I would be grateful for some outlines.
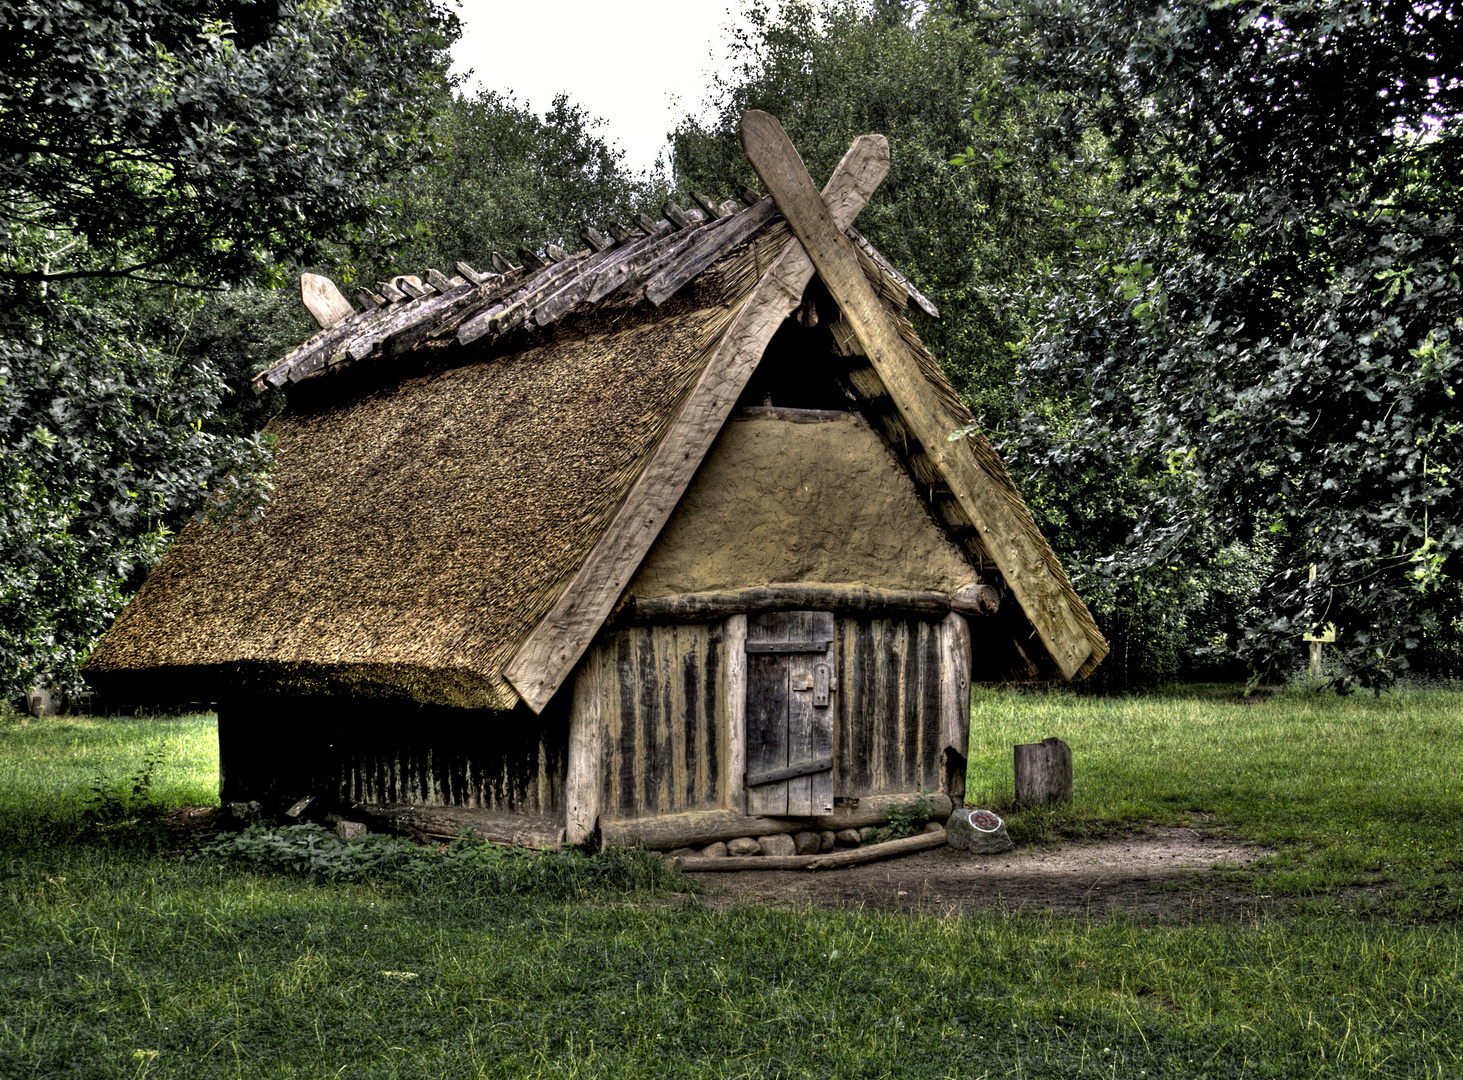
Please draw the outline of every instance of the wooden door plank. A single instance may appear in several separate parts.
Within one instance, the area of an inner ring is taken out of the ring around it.
[[[533,711],[540,712],[574,667],[661,530],[725,422],[775,331],[798,305],[815,269],[801,245],[790,242],[759,280],[722,337],[672,427],[653,452],[612,521],[546,615],[527,636],[503,673]],[[857,138],[824,189],[823,198],[838,227],[849,225],[889,170],[888,143],[882,135],[864,135]]]
[[[978,530],[987,548],[1064,678],[1073,679],[1094,650],[1049,567],[1039,537],[1033,538],[1011,501],[1020,497],[982,469],[972,455],[946,441],[949,433],[959,426],[939,403],[859,264],[856,249],[819,194],[796,151],[774,116],[752,109],[742,116],[741,137],[745,152],[823,280],[910,428],[924,445],[947,484]]]
[[[789,657],[772,654],[752,654],[747,656],[746,753],[746,772],[752,774],[777,770],[788,766]],[[789,813],[788,781],[747,788],[747,813],[752,815],[783,816]]]
[[[786,656],[791,691],[788,696],[786,751],[788,765],[814,760],[813,715],[813,665],[816,657],[821,659],[821,653],[803,653]],[[812,803],[812,776],[805,775],[785,780],[787,813],[796,816],[812,816],[815,812]]]

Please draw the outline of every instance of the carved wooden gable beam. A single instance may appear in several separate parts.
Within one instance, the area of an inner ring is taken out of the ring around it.
[[[1050,553],[1009,485],[988,474],[962,445],[947,442],[947,435],[960,425],[944,411],[860,265],[855,245],[845,233],[846,223],[836,222],[779,122],[768,113],[753,109],[742,116],[741,139],[746,154],[823,281],[908,425],[925,447],[949,488],[979,531],[987,549],[1065,679],[1075,678],[1094,650],[1068,595],[1070,586],[1049,557]]]

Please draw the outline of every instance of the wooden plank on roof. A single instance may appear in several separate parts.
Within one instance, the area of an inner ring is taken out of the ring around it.
[[[612,521],[545,616],[534,626],[504,670],[504,675],[535,712],[541,711],[575,666],[664,525],[725,422],[778,326],[796,309],[813,274],[813,265],[799,243],[789,243],[757,282],[721,338],[667,434],[653,450]],[[838,166],[823,192],[834,221],[842,227],[849,225],[889,170],[888,142],[882,135],[859,136]]]
[[[539,326],[547,326],[581,303],[594,302],[615,291],[634,275],[636,267],[658,260],[673,242],[666,237],[635,237],[627,244],[599,252],[583,266],[582,272],[560,283],[556,290],[536,300],[532,317]]]
[[[346,300],[332,280],[324,276],[303,272],[300,277],[302,302],[321,328],[330,328],[348,319],[356,313],[352,305]]]
[[[598,230],[586,224],[581,230],[580,235],[591,248],[596,251],[603,251],[613,246],[613,241]]]
[[[390,303],[396,303],[404,301],[410,298],[407,293],[396,287],[391,281],[377,281],[376,286],[377,291]]]
[[[740,212],[723,228],[705,231],[681,253],[661,267],[645,285],[645,296],[657,307],[718,259],[747,240],[776,217],[776,206],[768,197]]]
[[[666,219],[670,221],[679,229],[691,228],[696,222],[692,219],[673,201],[667,200],[662,207],[662,212]]]
[[[392,284],[411,298],[420,298],[436,291],[424,284],[416,275],[398,275],[392,279]]]
[[[577,256],[572,256],[563,262],[550,265],[526,281],[499,305],[479,313],[464,321],[457,331],[457,339],[460,344],[467,344],[489,333],[497,334],[506,332],[526,321],[534,303],[549,295],[565,281],[578,273],[584,260]]]
[[[459,274],[472,284],[479,285],[487,284],[493,275],[482,274],[464,261],[456,261],[455,267]]]
[[[1007,482],[984,471],[965,447],[946,438],[959,425],[941,406],[859,264],[856,249],[821,198],[794,147],[775,118],[757,109],[743,114],[740,137],[748,157],[812,261],[909,427],[928,451],[953,494],[979,530],[986,547],[1065,679],[1075,678],[1094,649],[1065,592],[1066,581],[1057,581],[1047,561],[1048,547],[1023,510],[1015,509],[1020,497]]]
[[[692,198],[704,209],[710,219],[715,219],[728,215],[724,214],[724,204],[701,192],[691,191]]]
[[[855,228],[851,228],[846,231],[850,238],[878,265],[882,272],[888,275],[904,290],[919,309],[930,318],[938,319],[940,315],[938,307],[909,281],[907,277],[891,264],[883,254]]]

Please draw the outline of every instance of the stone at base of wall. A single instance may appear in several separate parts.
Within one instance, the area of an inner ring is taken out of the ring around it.
[[[758,842],[761,853],[766,856],[785,856],[797,854],[797,844],[793,837],[788,834],[782,833],[759,837]]]

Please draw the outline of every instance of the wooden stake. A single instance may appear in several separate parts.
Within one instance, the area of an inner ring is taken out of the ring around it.
[[[1061,738],[1049,737],[1038,744],[1018,744],[1014,747],[1015,801],[1020,805],[1049,805],[1061,802],[1070,802],[1073,797],[1073,762],[1071,748]]]

